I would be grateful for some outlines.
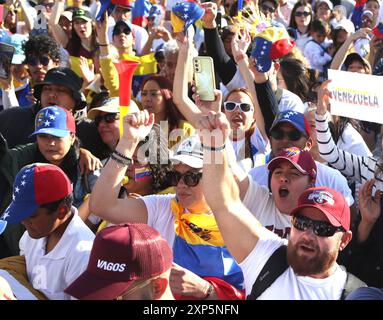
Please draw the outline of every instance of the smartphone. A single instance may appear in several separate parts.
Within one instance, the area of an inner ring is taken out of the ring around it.
[[[216,86],[215,84],[214,65],[213,59],[211,57],[203,56],[193,57],[193,63],[194,77],[196,88],[196,92],[200,97],[201,101],[214,101],[215,97],[214,90]]]
[[[15,49],[13,46],[4,43],[0,43],[0,77],[6,79],[8,79],[10,75],[10,69],[13,56]]]

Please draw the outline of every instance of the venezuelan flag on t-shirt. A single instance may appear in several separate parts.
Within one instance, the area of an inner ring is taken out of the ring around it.
[[[133,95],[135,98],[140,89],[141,85],[145,78],[157,73],[157,62],[154,56],[156,53],[151,53],[143,56],[133,56],[128,54],[124,54],[120,55],[120,60],[125,60],[136,61],[140,63],[136,69],[133,76],[132,84]]]
[[[185,212],[183,208],[173,199],[171,205],[175,220],[175,230],[176,236],[173,246],[174,262],[202,277],[210,276],[219,278],[229,283],[239,289],[243,289],[243,275],[240,268],[225,246],[214,216],[215,215],[202,213],[197,214]]]

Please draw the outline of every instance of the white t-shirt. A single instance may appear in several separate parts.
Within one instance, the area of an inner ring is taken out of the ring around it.
[[[171,200],[175,198],[175,194],[169,194],[167,195],[150,195],[140,198],[145,204],[147,209],[148,215],[148,219],[147,224],[158,231],[162,236],[169,244],[172,248],[175,239],[174,220],[174,216],[171,209]]]
[[[329,167],[321,163],[316,161],[317,169],[317,174],[315,186],[318,187],[322,186],[326,186],[336,190],[344,195],[350,207],[354,202],[351,191],[347,183],[346,179],[339,171]],[[260,184],[267,187],[268,185],[268,172],[267,165],[263,165],[252,169],[249,171],[249,175],[256,181]]]
[[[346,150],[350,153],[362,156],[369,156],[367,157],[373,156],[371,152],[360,133],[349,123],[348,123],[345,128],[342,134],[341,138],[338,139],[337,146],[342,150]]]
[[[27,230],[19,241],[20,255],[25,255],[26,263],[26,268],[29,281],[35,289],[40,290],[49,300],[65,300],[74,299],[69,295],[64,293],[65,289],[84,272],[88,264],[90,253],[95,235],[92,232],[85,224],[78,215],[76,207],[72,207],[72,211],[74,215],[61,238],[52,251],[46,254],[46,237],[39,239],[34,239],[29,236]]]
[[[281,213],[276,206],[275,202],[271,194],[267,188],[260,185],[256,182],[249,176],[249,186],[243,201],[244,204],[248,209],[257,219],[261,224],[263,226],[283,238],[287,238],[290,232],[291,226],[291,215]]]
[[[322,279],[318,279],[306,276],[297,276],[291,267],[288,267],[285,272],[274,281],[258,298],[258,300],[339,300],[345,285],[348,274],[337,265],[336,266],[335,272],[327,278]],[[273,252],[282,245],[287,244],[287,240],[282,239],[273,233],[265,229],[261,234],[259,239],[256,245],[249,255],[244,259],[240,265],[244,275],[246,295],[251,293],[252,287],[259,274]]]

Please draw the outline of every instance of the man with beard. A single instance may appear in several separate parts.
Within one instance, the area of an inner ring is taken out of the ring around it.
[[[336,263],[338,252],[344,249],[353,236],[350,230],[350,212],[345,198],[335,190],[326,187],[310,188],[303,192],[298,201],[298,206],[291,212],[292,218],[292,227],[289,240],[282,239],[262,226],[246,208],[241,201],[237,184],[228,165],[227,156],[224,151],[229,132],[229,123],[222,113],[212,113],[199,119],[199,132],[204,151],[204,178],[202,182],[204,194],[208,204],[213,211],[226,245],[229,250],[241,267],[244,274],[244,280],[247,297],[251,293],[253,285],[262,269],[275,250],[282,246],[287,245],[287,268],[257,299],[282,299],[301,300],[308,299],[335,300],[340,299],[347,280],[347,272]]]

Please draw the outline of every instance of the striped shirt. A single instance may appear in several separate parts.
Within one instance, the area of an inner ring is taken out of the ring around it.
[[[350,180],[364,184],[369,179],[376,178],[375,187],[380,190],[383,190],[383,173],[377,167],[377,159],[366,156],[359,156],[340,149],[336,145],[331,134],[328,123],[330,116],[328,112],[324,115],[315,114],[318,146],[321,157],[327,161],[329,165],[337,169]],[[380,172],[376,176],[375,172]]]

